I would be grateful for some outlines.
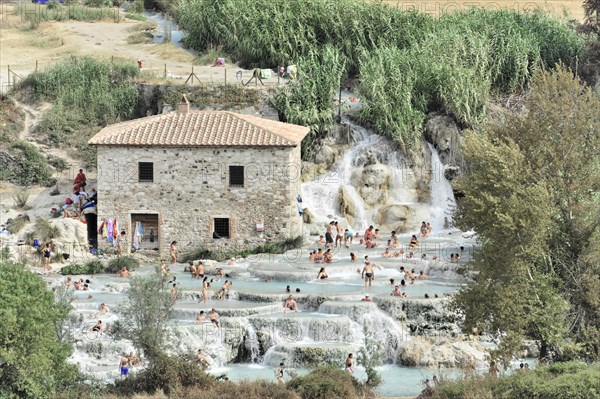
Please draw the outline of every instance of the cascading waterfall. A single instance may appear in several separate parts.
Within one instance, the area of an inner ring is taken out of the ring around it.
[[[245,331],[244,343],[247,353],[251,354],[250,355],[250,359],[251,363],[258,363],[261,361],[259,340],[256,331],[253,326],[249,323],[247,319],[244,319]]]
[[[355,220],[353,228],[358,231],[366,229],[374,220],[378,209],[368,209],[360,195],[352,183],[352,173],[358,167],[362,167],[370,162],[375,161],[390,166],[392,170],[392,176],[390,190],[391,203],[413,204],[415,199],[409,190],[404,189],[407,178],[408,168],[398,160],[402,157],[395,151],[390,151],[391,143],[386,138],[375,133],[346,119],[341,122],[351,127],[353,144],[350,150],[346,152],[336,164],[331,172],[321,175],[302,185],[302,195],[304,204],[313,214],[326,219],[331,216],[340,218],[339,201],[339,195],[340,187],[343,187],[355,206]]]
[[[445,167],[440,160],[439,154],[433,145],[428,142],[428,146],[431,152],[431,204],[432,226],[436,232],[444,229],[445,217],[450,222],[452,209],[455,205],[454,195],[450,183],[445,177]]]

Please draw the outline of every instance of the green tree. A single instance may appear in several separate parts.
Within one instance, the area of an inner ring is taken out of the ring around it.
[[[473,266],[477,272],[476,280],[456,296],[455,304],[465,312],[464,329],[478,328],[484,331],[506,335],[499,350],[506,359],[520,349],[518,344],[524,336],[533,337],[541,342],[541,356],[563,357],[566,338],[580,344],[583,349],[580,355],[592,358],[599,358],[600,320],[598,310],[600,291],[600,196],[600,100],[567,69],[560,67],[553,71],[537,73],[532,81],[524,113],[507,116],[504,121],[466,134],[464,144],[465,157],[471,165],[470,172],[457,182],[457,188],[466,195],[456,203],[455,224],[464,230],[475,229],[482,245],[474,254]]]
[[[131,279],[131,284],[127,294],[127,300],[119,309],[119,334],[133,342],[134,346],[152,361],[164,353],[166,330],[166,322],[171,315],[174,302],[170,297],[169,290],[164,288],[166,279],[158,275],[150,277],[135,277]]]
[[[600,33],[600,0],[584,0],[583,4],[585,19],[586,24],[593,28]]]
[[[3,259],[0,262],[0,398],[33,398],[37,399],[54,398],[60,389],[75,382],[77,375],[77,367],[66,362],[72,351],[71,345],[61,340],[62,334],[60,327],[68,314],[69,307],[55,302],[52,292],[48,291],[45,283],[42,278],[26,270],[23,265]]]

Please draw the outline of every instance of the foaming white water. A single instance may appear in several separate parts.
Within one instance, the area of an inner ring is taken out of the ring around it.
[[[403,157],[395,151],[390,151],[392,145],[390,141],[368,129],[353,123],[348,120],[342,122],[351,127],[353,144],[350,150],[346,151],[339,161],[335,164],[331,172],[318,176],[302,185],[302,195],[305,206],[315,215],[324,221],[330,217],[341,217],[339,205],[339,196],[340,188],[343,187],[355,207],[354,224],[352,228],[356,231],[364,230],[372,223],[377,212],[376,208],[368,208],[352,182],[353,171],[375,161],[390,167],[392,174],[389,190],[390,194],[387,204],[407,204],[416,202],[414,193],[406,189],[408,178],[410,171]]]
[[[428,146],[431,152],[431,202],[430,209],[432,217],[432,226],[436,232],[444,229],[444,217],[450,222],[451,218],[452,210],[455,205],[454,195],[450,183],[445,177],[445,167],[440,160],[439,154],[433,145],[428,142]]]

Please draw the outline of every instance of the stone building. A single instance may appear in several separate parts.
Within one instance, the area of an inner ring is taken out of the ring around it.
[[[118,231],[126,231],[126,249],[152,250],[167,254],[171,241],[177,241],[179,250],[186,251],[201,248],[228,250],[251,247],[270,241],[277,241],[302,236],[302,219],[297,201],[300,191],[301,162],[300,145],[309,128],[226,111],[191,111],[185,98],[177,112],[152,116],[105,127],[88,142],[97,147],[98,181],[98,225],[117,219]],[[111,245],[105,234],[99,234],[99,249]]]

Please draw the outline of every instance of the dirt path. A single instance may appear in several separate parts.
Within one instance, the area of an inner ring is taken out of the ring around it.
[[[113,57],[128,60],[134,65],[138,59],[143,61],[143,78],[150,80],[155,78],[162,79],[166,67],[168,78],[177,81],[185,81],[193,70],[196,78],[204,82],[217,82],[224,83],[226,78],[229,83],[236,81],[236,71],[241,69],[234,65],[229,65],[225,68],[206,65],[198,65],[198,58],[193,54],[172,44],[128,44],[126,40],[131,33],[128,29],[140,22],[131,20],[120,22],[101,22],[91,23],[79,21],[44,23],[35,30],[28,30],[16,22],[12,25],[7,23],[0,36],[0,81],[5,89],[8,81],[8,67],[21,78],[36,70],[36,60],[38,68],[43,68],[68,55],[92,55],[109,59]],[[252,71],[243,71],[243,80],[248,80],[252,75]],[[266,84],[277,84],[277,77],[265,80]]]

